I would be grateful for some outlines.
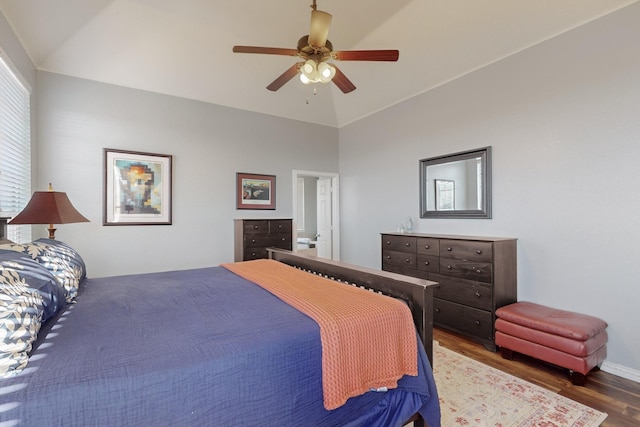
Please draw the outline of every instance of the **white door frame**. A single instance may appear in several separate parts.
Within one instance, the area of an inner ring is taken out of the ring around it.
[[[322,172],[298,170],[293,169],[293,194],[293,250],[297,252],[297,210],[298,178],[305,177],[320,177],[331,178],[332,200],[332,248],[333,260],[340,261],[340,230],[339,187],[339,173],[334,173]]]

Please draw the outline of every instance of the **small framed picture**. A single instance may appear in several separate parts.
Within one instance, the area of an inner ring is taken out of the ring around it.
[[[436,210],[439,211],[455,211],[455,180],[439,179],[435,179]]]
[[[104,149],[104,206],[103,225],[172,225],[172,156],[168,155],[111,149]]]
[[[276,177],[273,175],[266,175],[246,173],[237,173],[237,209],[269,209],[274,210],[276,207],[275,201],[276,193]]]

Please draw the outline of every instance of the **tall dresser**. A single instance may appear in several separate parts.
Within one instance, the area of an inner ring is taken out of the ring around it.
[[[516,239],[467,236],[390,233],[382,235],[382,270],[435,281],[440,284],[434,290],[434,325],[471,337],[482,343],[488,350],[495,351],[495,312],[497,308],[517,301],[517,253]]]
[[[234,219],[234,258],[236,262],[264,258],[268,258],[267,248],[271,247],[275,247],[288,250],[292,250],[292,219]]]

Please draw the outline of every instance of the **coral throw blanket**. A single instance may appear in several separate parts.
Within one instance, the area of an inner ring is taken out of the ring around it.
[[[263,259],[222,265],[236,274],[257,284],[319,323],[322,345],[322,360],[324,407],[329,411],[344,404],[348,398],[379,388],[395,388],[399,379],[405,374],[414,376],[418,374],[417,359],[417,338],[410,310],[403,302],[366,290],[307,273],[277,261]]]

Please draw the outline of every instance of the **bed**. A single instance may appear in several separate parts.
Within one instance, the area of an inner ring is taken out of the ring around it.
[[[3,352],[16,334],[21,338],[9,345],[12,353],[27,353],[28,360],[9,357],[0,361],[5,376],[0,381],[0,425],[130,426],[400,426],[413,419],[419,425],[439,426],[439,403],[430,365],[432,350],[432,322],[430,304],[432,282],[342,264],[280,250],[270,250],[269,266],[299,270],[309,282],[323,276],[351,285],[360,285],[392,296],[409,308],[415,324],[417,375],[403,375],[392,388],[374,388],[328,410],[324,375],[323,330],[311,317],[288,304],[271,292],[230,269],[235,265],[102,278],[86,278],[86,270],[80,255],[62,242],[41,239],[31,244],[0,248],[0,283],[3,289],[2,324],[4,339]],[[7,302],[20,294],[20,303]]]

